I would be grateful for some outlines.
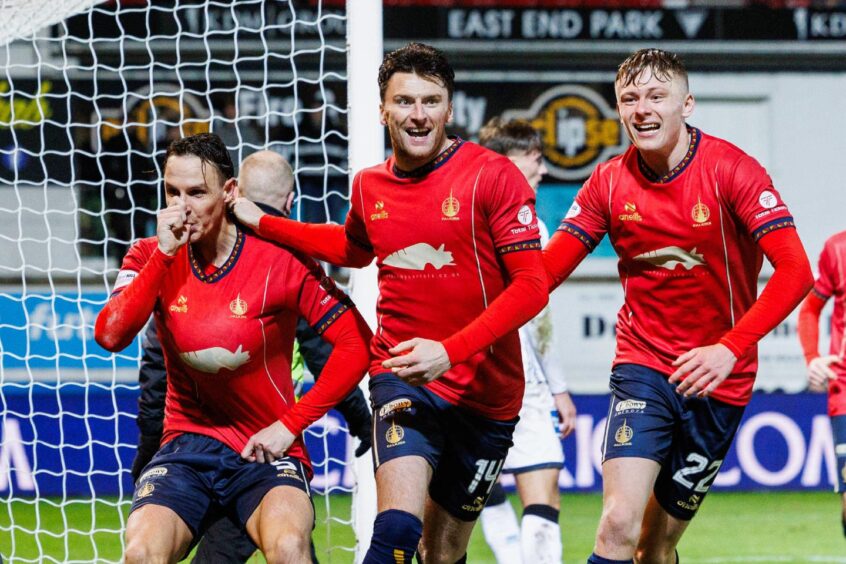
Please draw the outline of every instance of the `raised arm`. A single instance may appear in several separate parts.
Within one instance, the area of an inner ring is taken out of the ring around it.
[[[359,267],[367,266],[374,257],[373,253],[361,245],[355,243],[348,236],[344,226],[332,224],[316,224],[304,223],[280,217],[275,217],[265,213],[255,204],[245,198],[237,198],[230,205],[230,209],[241,222],[263,237],[290,247],[315,258],[338,266]]]

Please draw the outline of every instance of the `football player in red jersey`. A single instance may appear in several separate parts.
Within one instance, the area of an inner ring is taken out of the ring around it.
[[[388,128],[394,154],[384,163],[359,172],[352,183],[351,210],[344,226],[303,224],[262,214],[251,202],[240,198],[232,207],[239,218],[263,235],[335,264],[361,267],[376,258],[379,271],[378,327],[371,345],[370,388],[374,414],[374,453],[379,507],[366,563],[410,562],[418,548],[426,564],[463,562],[472,528],[501,470],[521,405],[524,383],[517,329],[541,310],[548,300],[532,191],[518,168],[508,158],[445,133],[451,116],[454,73],[440,50],[414,43],[386,55],[379,72],[382,123]]]
[[[686,124],[695,107],[684,66],[676,55],[655,48],[636,51],[620,65],[615,83],[618,113],[632,145],[625,153],[598,166],[586,182],[543,255],[554,289],[607,233],[619,257],[619,271],[626,297],[617,319],[617,346],[611,378],[612,397],[603,449],[603,508],[590,563],[625,562],[676,563],[676,546],[711,485],[728,450],[751,392],[757,367],[757,342],[793,310],[810,288],[812,278],[808,261],[788,210],[763,167],[736,147]],[[757,299],[757,277],[765,254],[776,270]]]
[[[836,461],[836,491],[841,494],[842,504],[841,518],[844,536],[846,536],[846,364],[844,360],[846,356],[846,273],[843,268],[846,263],[846,230],[832,236],[826,241],[819,259],[819,273],[813,288],[802,304],[799,315],[798,332],[807,365],[807,377],[812,390],[828,390],[828,413],[831,421]],[[833,298],[834,307],[831,319],[829,354],[822,356],[819,351],[819,333],[820,315],[826,303]]]
[[[165,562],[184,558],[203,533],[210,512],[224,510],[239,521],[270,562],[310,562],[309,542],[314,516],[308,484],[312,471],[300,433],[350,392],[366,371],[369,329],[352,304],[315,262],[248,232],[226,212],[225,197],[238,191],[229,154],[219,137],[208,133],[174,141],[167,150],[163,175],[168,206],[158,213],[157,235],[135,243],[125,258],[112,295],[95,323],[95,338],[105,348],[116,352],[128,345],[153,312],[164,354],[168,378],[162,446],[138,480],[127,528],[125,562]],[[299,403],[295,403],[290,369],[297,318],[304,317],[334,348],[318,383]]]

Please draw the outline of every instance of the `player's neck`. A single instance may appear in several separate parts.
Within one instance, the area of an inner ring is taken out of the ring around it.
[[[446,136],[437,151],[433,154],[421,159],[415,159],[402,154],[395,149],[395,160],[394,158],[395,167],[401,171],[407,173],[412,172],[427,165],[436,159],[453,144],[454,140]]]
[[[668,174],[680,164],[687,154],[692,140],[690,132],[687,128],[683,128],[680,133],[679,137],[672,147],[667,150],[651,151],[640,151],[640,155],[643,161],[656,176],[662,177]]]
[[[230,256],[237,240],[237,229],[234,223],[225,219],[216,237],[208,241],[200,241],[193,245],[193,249],[196,257],[200,259],[201,263],[205,266],[213,264],[216,268],[222,266]]]

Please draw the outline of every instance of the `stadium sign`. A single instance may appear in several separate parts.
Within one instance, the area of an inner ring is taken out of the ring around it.
[[[575,85],[561,85],[547,90],[536,98],[528,110],[509,110],[502,115],[506,119],[522,118],[527,120],[541,133],[543,140],[543,155],[552,175],[565,180],[578,180],[588,176],[596,165],[624,151],[628,143],[615,110],[595,90]]]
[[[133,490],[129,474],[138,432],[135,422],[137,389],[103,386],[36,386],[31,389],[6,385],[3,389],[5,415],[0,432],[0,495],[13,491],[17,497],[40,495],[124,495]],[[749,490],[764,488],[797,490],[830,488],[838,474],[824,394],[757,394],[753,396],[732,448],[723,463],[714,483],[716,489]],[[574,396],[579,413],[575,433],[563,442],[566,458],[558,483],[563,490],[596,491],[601,489],[601,448],[609,397],[601,395]],[[352,462],[354,444],[344,430],[343,420],[336,412],[331,412],[306,431],[306,441],[315,469],[312,487],[319,491],[350,491],[353,485]],[[514,482],[506,476],[506,485]]]
[[[839,9],[774,9],[758,6],[735,8],[697,6],[688,8],[562,8],[538,5],[521,7],[512,2],[507,6],[483,8],[464,2],[454,2],[449,8],[438,2],[418,0],[400,6],[386,7],[384,12],[386,37],[397,38],[502,41],[589,41],[602,40],[625,41],[740,41],[773,40],[802,41],[836,40],[846,37],[846,11]]]

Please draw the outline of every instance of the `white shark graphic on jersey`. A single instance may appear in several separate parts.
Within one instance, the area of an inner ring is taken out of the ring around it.
[[[696,266],[701,266],[705,264],[703,255],[697,253],[695,248],[688,252],[677,246],[669,246],[653,251],[649,251],[641,254],[634,257],[635,260],[642,260],[657,266],[672,270],[678,265],[682,265],[686,270],[690,270]]]
[[[239,346],[237,350],[233,352],[221,347],[214,347],[197,351],[181,353],[180,357],[187,365],[196,370],[207,373],[216,374],[223,368],[233,371],[250,361],[250,353],[242,351],[242,346]]]
[[[424,270],[427,264],[431,264],[436,270],[440,270],[443,266],[454,266],[452,252],[444,250],[444,243],[437,249],[426,243],[418,243],[394,252],[384,259],[383,263],[387,265],[399,268],[414,270]]]

